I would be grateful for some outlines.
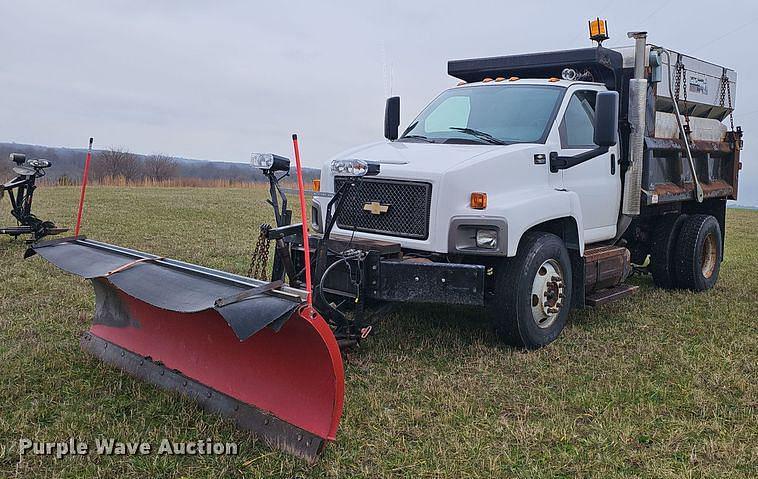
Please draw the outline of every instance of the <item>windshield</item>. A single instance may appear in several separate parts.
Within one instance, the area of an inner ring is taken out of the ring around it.
[[[538,85],[487,85],[455,88],[444,92],[425,108],[402,135],[400,141],[415,141],[439,143],[481,143],[488,144],[543,143],[565,90],[561,87]]]

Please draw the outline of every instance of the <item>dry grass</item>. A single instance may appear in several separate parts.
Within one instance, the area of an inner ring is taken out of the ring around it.
[[[79,314],[92,312],[93,298],[89,284],[64,274],[38,258],[22,261],[23,245],[0,238],[0,267],[4,280],[0,294],[0,445],[6,449],[0,460],[0,477],[615,477],[749,477],[758,467],[756,294],[758,279],[753,268],[758,261],[758,212],[728,211],[727,246],[720,283],[708,294],[654,290],[648,277],[636,278],[642,292],[632,299],[595,310],[575,311],[562,338],[544,350],[527,354],[499,345],[476,311],[445,308],[406,307],[382,323],[382,332],[347,357],[346,410],[337,440],[314,467],[264,447],[219,418],[200,411],[194,404],[139,382],[80,353],[77,334],[88,327]],[[244,273],[258,224],[270,220],[261,189],[98,188],[92,188],[84,231],[91,237],[231,271]],[[149,441],[212,438],[239,443],[240,455],[231,457],[89,456],[63,458],[20,456],[14,451],[19,437],[63,441],[71,435],[92,442],[100,436]],[[78,190],[63,187],[39,190],[39,215],[71,223]]]

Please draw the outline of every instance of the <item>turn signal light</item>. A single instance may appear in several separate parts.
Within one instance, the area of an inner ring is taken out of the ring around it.
[[[477,209],[482,210],[487,208],[487,193],[481,192],[472,192],[470,199],[470,207],[473,209]]]
[[[312,190],[316,192],[320,192],[320,187],[321,183],[320,179],[313,179]]]

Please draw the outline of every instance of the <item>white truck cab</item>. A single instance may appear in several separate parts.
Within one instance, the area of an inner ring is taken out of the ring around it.
[[[579,251],[583,252],[585,245],[614,238],[617,232],[621,192],[618,146],[572,169],[550,171],[550,155],[571,156],[598,148],[593,142],[595,99],[598,92],[607,91],[603,84],[552,79],[524,79],[512,78],[458,85],[443,92],[426,107],[397,140],[374,143],[349,150],[326,162],[322,170],[322,184],[325,192],[334,192],[334,174],[331,169],[332,161],[360,159],[381,164],[381,180],[424,182],[431,186],[429,232],[415,237],[394,237],[404,248],[439,253],[456,253],[456,242],[449,239],[457,233],[449,230],[467,219],[492,220],[492,224],[503,225],[497,238],[484,249],[468,244],[465,252],[472,254],[514,256],[523,233],[533,226],[552,219],[572,218],[576,225]],[[391,231],[370,232],[338,221],[334,232],[381,240],[385,240]],[[487,208],[477,207],[470,202],[472,193],[486,193]],[[321,215],[325,214],[326,197],[314,200]],[[372,216],[387,215],[399,206],[387,204],[387,211]],[[424,204],[412,204],[413,208],[424,209]]]

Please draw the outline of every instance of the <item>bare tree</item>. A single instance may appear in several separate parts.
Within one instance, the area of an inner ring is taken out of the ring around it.
[[[113,178],[122,177],[128,181],[140,180],[143,175],[143,167],[142,163],[138,157],[127,150],[119,148],[109,148],[109,149],[101,151],[95,156],[92,166],[92,177],[98,180],[109,177]]]
[[[154,154],[147,157],[144,161],[143,167],[145,176],[158,181],[164,181],[173,178],[177,176],[178,168],[177,162],[174,158],[160,154]]]

